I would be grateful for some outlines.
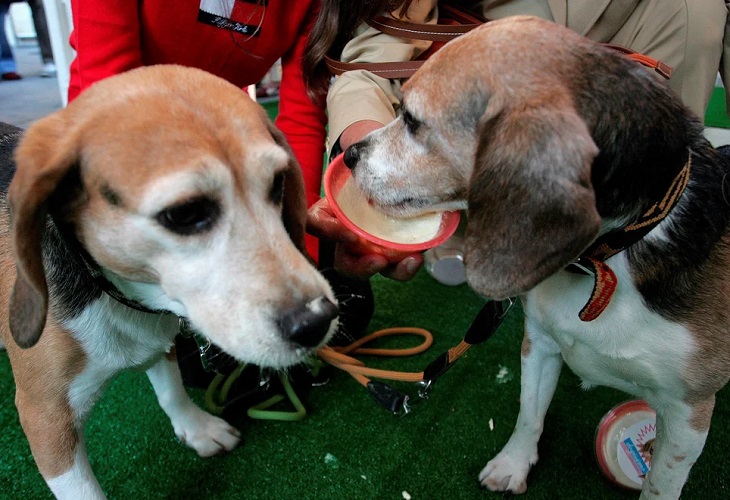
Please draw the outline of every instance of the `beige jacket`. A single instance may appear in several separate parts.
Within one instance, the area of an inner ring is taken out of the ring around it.
[[[481,13],[490,20],[517,14],[529,14],[552,20],[596,41],[622,45],[665,62],[674,68],[670,84],[694,112],[702,117],[714,88],[718,69],[730,88],[730,64],[721,66],[721,57],[730,62],[730,29],[728,23],[729,0],[484,0]],[[351,71],[336,78],[328,94],[329,132],[330,141],[336,140],[347,126],[361,120],[374,120],[386,124],[396,116],[400,98],[400,82],[383,79],[365,71]],[[428,42],[399,39],[382,33],[363,24],[344,49],[340,60],[347,62],[377,62],[411,60],[428,47]],[[409,20],[416,22],[436,22],[436,0],[415,0],[408,13]]]

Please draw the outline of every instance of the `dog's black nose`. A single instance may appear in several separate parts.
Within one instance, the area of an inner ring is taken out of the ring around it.
[[[313,347],[320,343],[329,330],[332,320],[338,316],[338,307],[325,297],[321,297],[304,305],[290,310],[279,319],[278,324],[282,335],[289,340],[303,347]]]
[[[360,157],[359,143],[355,143],[348,147],[344,154],[343,160],[346,166],[351,169],[355,168]]]

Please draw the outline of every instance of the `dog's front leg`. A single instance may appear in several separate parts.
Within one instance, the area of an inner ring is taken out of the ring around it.
[[[522,493],[527,489],[526,480],[530,468],[538,461],[537,445],[543,429],[543,421],[556,387],[563,362],[558,345],[550,338],[544,334],[538,326],[526,321],[525,335],[522,343],[520,409],[515,429],[508,442],[497,456],[488,462],[478,477],[482,486],[494,491],[509,491],[513,493]]]
[[[29,442],[37,466],[50,489],[58,499],[79,500],[93,500],[106,498],[90,467],[83,439],[83,424],[69,405],[66,396],[59,394],[56,398],[51,400],[35,397],[19,387],[16,392],[16,403],[21,424]]]
[[[157,396],[160,405],[170,419],[176,435],[181,441],[197,451],[200,456],[206,457],[232,450],[240,441],[240,432],[225,421],[202,410],[190,399],[184,388],[174,349],[169,354],[162,357],[146,372]]]
[[[701,453],[708,433],[715,400],[713,396],[707,400],[691,405],[681,402],[664,405],[660,403],[653,405],[657,413],[657,426],[652,458],[652,467],[642,487],[641,499],[663,500],[678,499],[688,476],[690,469]]]

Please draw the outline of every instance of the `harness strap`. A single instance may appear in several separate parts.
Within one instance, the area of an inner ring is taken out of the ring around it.
[[[669,214],[679,200],[689,181],[691,168],[691,153],[686,162],[669,186],[663,198],[654,204],[635,222],[621,229],[605,234],[595,241],[583,254],[584,256],[604,261],[635,243],[645,236]]]
[[[441,3],[439,7],[439,24],[415,23],[381,15],[365,21],[368,25],[386,34],[400,38],[447,42],[472,30],[489,21],[481,16],[460,9],[447,3]]]
[[[658,73],[665,79],[670,79],[673,69],[671,66],[661,61],[642,54],[620,45],[604,43],[603,45],[607,47],[626,54],[629,58],[638,62],[645,66],[655,70]]]
[[[604,261],[627,248],[643,238],[667,216],[679,200],[689,181],[691,168],[691,154],[689,154],[687,161],[670,185],[662,199],[654,204],[635,222],[619,230],[604,235],[594,242],[577,261],[565,268],[569,271],[594,276],[594,283],[593,290],[589,299],[579,314],[580,319],[587,322],[595,320],[606,309],[617,287],[617,278],[614,272]]]
[[[336,76],[348,71],[365,70],[387,79],[402,79],[411,77],[423,64],[428,57],[444,44],[490,21],[476,14],[463,10],[457,6],[447,3],[439,3],[439,24],[415,23],[381,15],[365,21],[368,25],[386,34],[399,38],[431,41],[436,42],[433,47],[425,52],[417,60],[393,62],[359,63],[346,63],[325,55],[325,63],[332,74]],[[666,79],[670,79],[673,69],[670,65],[620,45],[603,43],[602,45],[622,53],[631,59],[654,70]]]

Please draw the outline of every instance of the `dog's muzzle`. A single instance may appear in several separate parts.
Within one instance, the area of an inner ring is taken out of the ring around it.
[[[302,307],[295,307],[284,313],[277,321],[282,337],[302,347],[314,347],[320,344],[329,331],[332,322],[338,315],[338,307],[326,297],[321,297],[306,304]]]

